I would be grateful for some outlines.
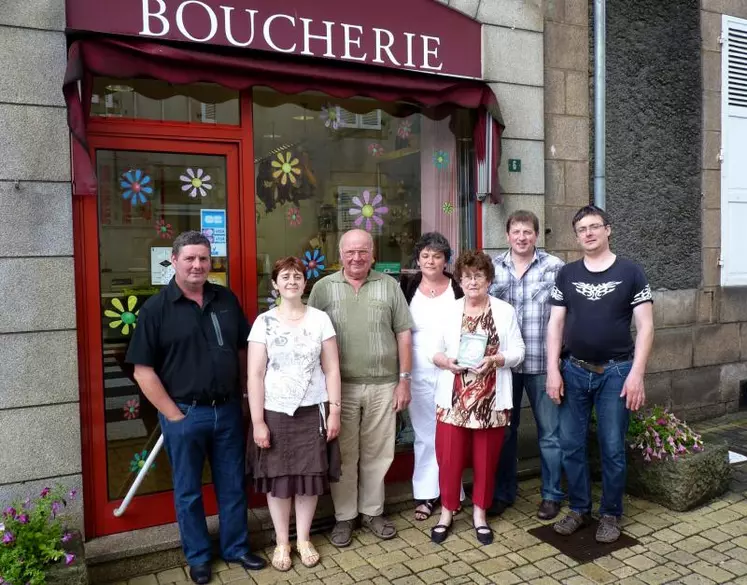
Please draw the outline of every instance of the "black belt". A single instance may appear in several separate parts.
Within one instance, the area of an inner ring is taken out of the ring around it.
[[[231,396],[222,396],[220,397],[209,398],[189,399],[191,398],[177,399],[176,402],[177,402],[194,406],[217,406],[226,404],[235,400],[235,398]]]
[[[632,354],[625,354],[627,355],[622,355],[604,362],[590,362],[576,358],[571,355],[567,356],[570,362],[587,371],[599,374],[603,374],[606,368],[616,365],[617,363],[629,361],[634,358]]]

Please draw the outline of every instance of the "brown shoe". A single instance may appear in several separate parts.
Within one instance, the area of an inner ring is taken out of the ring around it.
[[[396,528],[392,522],[384,518],[383,515],[373,516],[362,514],[361,517],[361,523],[363,527],[368,529],[381,539],[386,540],[394,538],[397,533]]]
[[[581,528],[587,525],[591,522],[591,516],[587,514],[582,515],[570,510],[567,516],[554,524],[553,527],[554,531],[559,534],[567,536],[572,534]]]
[[[352,535],[354,527],[354,520],[337,521],[331,533],[330,540],[333,545],[341,548],[349,546],[352,541]]]
[[[557,516],[561,508],[560,502],[549,500],[542,500],[542,501],[538,509],[537,518],[544,520],[551,520]]]

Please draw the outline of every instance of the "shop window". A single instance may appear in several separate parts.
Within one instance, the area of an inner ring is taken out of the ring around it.
[[[301,258],[307,264],[308,292],[320,277],[340,269],[338,249],[341,234],[355,227],[369,231],[374,239],[376,268],[397,277],[413,268],[413,246],[423,232],[440,231],[450,240],[455,254],[473,237],[463,230],[470,220],[465,177],[470,174],[471,116],[470,110],[428,111],[409,104],[385,103],[363,98],[339,100],[314,91],[288,96],[266,88],[255,88],[253,124],[255,161],[258,292],[260,312],[276,303],[270,280],[271,265],[279,258],[290,255]],[[398,445],[405,445],[413,441],[406,415],[398,420]]]
[[[219,124],[238,125],[240,120],[239,111],[239,93],[215,84],[199,83],[188,85],[173,85],[162,81],[142,79],[132,80],[121,80],[105,78],[95,78],[91,106],[91,116],[114,118],[126,118],[206,124]]]
[[[98,150],[96,156],[99,196],[100,271],[104,383],[104,405],[106,424],[108,497],[112,499],[123,498],[160,434],[156,410],[139,390],[133,378],[133,367],[123,361],[137,323],[138,312],[144,302],[168,283],[174,273],[170,261],[173,237],[186,230],[202,230],[213,243],[211,281],[227,285],[227,235],[225,231],[227,181],[225,157],[212,155],[118,150]],[[162,450],[138,491],[139,495],[171,489],[171,473],[167,457]],[[206,469],[205,482],[209,483],[209,473]]]

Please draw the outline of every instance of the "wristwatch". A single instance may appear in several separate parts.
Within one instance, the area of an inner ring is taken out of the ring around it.
[[[400,372],[399,376],[400,380],[411,380],[412,376],[410,372]]]

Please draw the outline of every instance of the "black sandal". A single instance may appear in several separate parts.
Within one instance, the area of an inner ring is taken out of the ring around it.
[[[452,529],[453,523],[453,517],[451,522],[449,525],[439,524],[435,525],[431,530],[431,540],[433,543],[440,544],[446,540]]]
[[[494,534],[492,529],[487,525],[480,526],[476,526],[475,529],[476,537],[479,542],[484,545],[488,545],[493,543],[494,538]]]
[[[420,500],[416,501],[416,508],[414,514],[414,519],[417,521],[424,521],[428,519],[433,513],[434,509],[438,502],[439,498],[434,498],[429,500]],[[424,506],[428,511],[426,512],[419,510],[420,506]]]

